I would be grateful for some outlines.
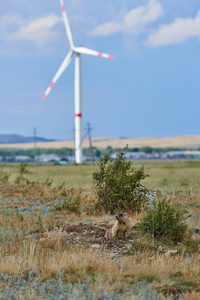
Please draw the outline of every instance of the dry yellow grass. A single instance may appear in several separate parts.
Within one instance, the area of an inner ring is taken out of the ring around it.
[[[170,147],[177,148],[175,147],[182,148],[196,148],[200,147],[200,135],[191,135],[189,136],[181,136],[162,138],[149,137],[133,138],[122,138],[124,139],[117,138],[113,138],[93,137],[92,142],[93,146],[101,149],[110,146],[113,148],[124,148],[128,144],[128,148],[137,148],[149,146],[155,148],[165,148]],[[65,147],[68,148],[74,148],[74,140],[69,140],[67,141],[43,142],[38,142],[37,145],[38,148],[52,148],[57,149]],[[32,143],[21,143],[19,144],[1,144],[0,149],[7,148],[32,149],[34,147]],[[89,147],[88,140],[84,140],[82,145],[84,149]]]
[[[64,208],[57,215],[54,210],[54,201],[64,195],[70,195],[74,200],[80,191],[76,190],[71,194],[65,187],[52,186],[36,183],[32,187],[31,183],[18,185],[5,183],[0,186],[1,200],[0,227],[6,238],[1,241],[0,248],[1,257],[0,264],[0,273],[24,274],[25,269],[36,270],[41,278],[55,278],[62,271],[63,277],[66,282],[79,283],[89,282],[96,298],[100,287],[107,293],[114,291],[118,293],[132,289],[137,275],[138,281],[147,281],[147,288],[152,288],[156,292],[163,292],[162,300],[172,294],[176,296],[182,294],[186,300],[198,300],[200,293],[200,245],[199,240],[193,240],[189,237],[179,245],[160,245],[164,249],[159,250],[159,242],[142,235],[137,229],[133,229],[133,240],[127,247],[114,256],[100,246],[99,248],[92,248],[90,243],[82,243],[72,244],[66,237],[62,229],[66,221],[71,225],[84,223],[89,217],[91,222],[100,225],[106,217],[109,221],[111,215],[88,215],[84,212],[79,214],[72,213]],[[186,192],[176,192],[170,194],[166,193],[166,197],[170,198],[173,203],[181,208],[188,208],[189,212],[194,218],[187,220],[189,227],[199,225],[199,216],[200,198],[199,193],[194,191]],[[35,208],[35,213],[47,204],[51,207],[50,211],[55,213],[48,216],[44,215],[40,217],[32,216],[27,216],[20,212],[16,213],[16,208],[29,206],[40,199],[42,205]],[[128,216],[133,226],[138,222],[146,211]],[[174,256],[166,255],[166,251],[170,249],[178,249],[178,254]],[[87,201],[84,197],[86,192],[81,195],[81,207],[84,207]],[[29,299],[41,299],[32,294]],[[34,198],[35,194],[39,198]],[[80,237],[84,235],[80,232]],[[114,222],[110,221],[108,225]]]
[[[155,253],[149,256],[149,251],[145,251],[132,256],[123,256],[116,260],[111,260],[109,255],[103,254],[100,252],[96,252],[91,249],[85,249],[74,246],[60,248],[54,247],[57,251],[51,252],[52,244],[46,245],[42,250],[36,243],[29,241],[25,241],[12,253],[7,253],[0,263],[0,273],[12,273],[19,274],[26,269],[39,271],[40,277],[51,278],[58,274],[62,270],[65,280],[73,282],[82,282],[91,281],[93,290],[97,292],[100,286],[103,286],[104,290],[108,292],[114,290],[118,290],[123,286],[129,289],[135,280],[136,275],[138,280],[147,281],[150,287],[169,296],[171,294],[176,294],[181,291],[186,292],[186,300],[190,295],[188,291],[192,292],[192,299],[198,299],[200,287],[199,279],[200,271],[200,255],[196,254],[193,260],[187,259],[182,255],[178,255],[174,257],[169,257],[163,254]],[[56,236],[55,245],[58,241]]]

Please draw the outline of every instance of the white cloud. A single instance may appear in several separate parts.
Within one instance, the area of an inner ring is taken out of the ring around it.
[[[14,39],[31,41],[37,45],[43,45],[53,40],[57,37],[58,33],[54,28],[59,22],[63,21],[63,19],[62,18],[57,16],[58,15],[48,15],[50,16],[35,19],[27,24],[20,27],[18,31],[14,33],[9,36],[9,39]]]
[[[155,32],[150,35],[149,36],[145,42],[146,47],[147,46],[151,46],[151,47],[167,45],[181,43],[185,42],[188,39],[192,37],[200,37],[200,11],[199,11],[196,16],[195,18],[188,18],[182,19],[184,18],[178,18],[172,23],[167,25],[163,25]]]
[[[91,31],[91,35],[94,36],[107,36],[119,32],[127,34],[131,34],[135,35],[145,29],[146,25],[150,24],[154,22],[164,14],[163,11],[161,4],[156,0],[150,0],[147,4],[146,6],[141,6],[132,10],[126,14],[122,22],[110,22],[99,26],[93,30]]]

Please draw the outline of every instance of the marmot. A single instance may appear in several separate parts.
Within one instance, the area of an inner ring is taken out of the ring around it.
[[[117,219],[114,225],[106,231],[105,237],[107,238],[116,237],[128,237],[130,233],[131,226],[130,222],[127,217],[127,214],[125,213],[121,213],[121,212],[116,215],[116,219]]]

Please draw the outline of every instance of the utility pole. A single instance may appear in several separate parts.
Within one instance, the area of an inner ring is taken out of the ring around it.
[[[82,147],[83,140],[85,139],[88,133],[88,128],[84,129],[86,130],[86,132],[84,136],[83,136],[80,144],[78,148],[77,148],[78,150],[81,146]],[[76,152],[75,143],[75,127],[73,128],[74,136],[74,153]],[[74,163],[76,164],[75,154],[74,155]],[[92,129],[91,127],[90,130]]]
[[[89,140],[90,152],[92,159],[93,164],[94,162],[94,157],[92,145],[91,134],[91,130],[93,129],[90,125],[90,123],[87,123],[87,128],[86,128]]]
[[[74,148],[74,164],[76,164],[75,159],[75,151],[76,153],[75,144],[75,127],[74,125],[72,132],[73,130],[73,134]]]
[[[34,127],[34,166],[36,166],[36,138],[37,132],[36,131],[36,127]]]

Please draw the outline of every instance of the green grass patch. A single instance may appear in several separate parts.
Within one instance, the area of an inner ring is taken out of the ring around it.
[[[147,187],[155,189],[163,189],[167,188],[174,189],[190,189],[196,187],[196,189],[200,190],[200,161],[179,161],[175,160],[171,161],[151,161],[132,161],[133,169],[137,169],[144,165],[144,172],[151,176],[144,180],[144,183]],[[92,175],[97,169],[96,165],[85,164],[83,165],[69,165],[65,166],[53,165],[39,165],[35,167],[32,165],[28,165],[28,169],[29,173],[26,175],[33,181],[40,181],[44,182],[49,176],[53,182],[55,186],[64,182],[68,187],[78,188],[80,187],[84,190],[91,190],[92,186]],[[15,164],[7,164],[0,167],[4,175],[6,173],[10,174],[9,181],[14,182],[19,174],[19,165]]]

